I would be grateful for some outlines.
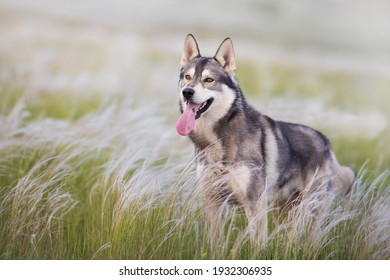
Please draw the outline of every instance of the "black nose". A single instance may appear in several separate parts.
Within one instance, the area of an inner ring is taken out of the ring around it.
[[[192,88],[187,87],[183,89],[182,92],[183,96],[185,99],[189,99],[193,97],[191,96],[193,96],[195,92]]]

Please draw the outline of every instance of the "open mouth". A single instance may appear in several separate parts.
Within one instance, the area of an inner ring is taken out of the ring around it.
[[[212,103],[213,102],[213,98],[211,98],[201,104],[199,108],[198,108],[196,112],[195,119],[198,119],[201,115],[202,113],[206,112]]]
[[[178,133],[183,136],[186,136],[194,129],[195,125],[195,120],[199,118],[204,112],[206,112],[212,103],[214,99],[212,98],[211,98],[201,104],[197,104],[189,102],[186,102],[186,106],[184,106],[182,114],[176,124],[176,128]]]

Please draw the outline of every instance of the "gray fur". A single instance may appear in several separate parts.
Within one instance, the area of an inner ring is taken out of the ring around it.
[[[356,179],[352,169],[340,165],[333,154],[329,140],[321,133],[307,126],[277,121],[259,112],[248,104],[235,78],[235,63],[233,46],[229,38],[225,39],[214,57],[201,57],[196,41],[192,35],[188,35],[185,44],[180,75],[179,88],[181,96],[180,107],[181,113],[187,102],[203,102],[212,96],[213,100],[210,106],[195,122],[195,127],[189,135],[196,148],[199,181],[207,204],[207,211],[212,218],[219,206],[227,199],[242,206],[250,223],[255,226],[256,236],[263,234],[266,229],[265,221],[255,217],[266,204],[273,203],[283,208],[299,195],[309,184],[312,189],[325,188],[339,195],[347,193]],[[186,101],[181,93],[184,88],[193,88],[195,93],[192,99]],[[228,180],[216,188],[212,182],[222,175],[231,174]],[[212,83],[205,82],[207,77],[214,79]],[[319,177],[313,186],[312,182],[315,175]],[[259,241],[265,241],[260,236]],[[202,76],[206,72],[208,77]]]

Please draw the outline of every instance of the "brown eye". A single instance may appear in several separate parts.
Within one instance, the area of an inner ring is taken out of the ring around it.
[[[187,74],[186,76],[185,74],[185,79],[187,80],[191,80],[191,76]]]
[[[205,81],[207,83],[212,83],[214,80],[213,79],[209,77],[210,78],[206,78]]]

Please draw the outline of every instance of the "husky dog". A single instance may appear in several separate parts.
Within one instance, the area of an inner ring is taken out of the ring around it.
[[[183,136],[188,136],[195,145],[198,179],[206,204],[206,212],[210,218],[212,225],[218,209],[225,201],[233,201],[243,207],[249,224],[253,226],[256,235],[266,234],[267,222],[258,216],[272,201],[282,208],[294,200],[308,187],[314,190],[324,188],[338,195],[346,194],[350,189],[355,179],[355,174],[351,168],[340,165],[331,149],[330,141],[321,133],[307,126],[274,120],[256,110],[246,102],[245,98],[235,77],[236,64],[234,51],[231,39],[227,37],[220,45],[214,57],[201,56],[197,43],[193,35],[189,34],[185,41],[181,62],[179,86],[181,115],[176,125],[177,132]],[[212,180],[222,175],[227,176],[227,180],[220,184],[213,184]]]

